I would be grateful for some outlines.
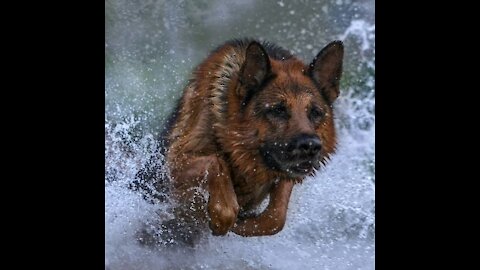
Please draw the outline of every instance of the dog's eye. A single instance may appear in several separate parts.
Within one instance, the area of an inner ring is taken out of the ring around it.
[[[270,116],[277,118],[288,118],[288,112],[286,106],[283,104],[277,104],[267,109],[266,112],[267,115]]]
[[[323,118],[324,114],[321,110],[315,107],[313,107],[310,111],[310,113],[309,117],[311,120],[312,121],[317,121],[322,118]]]

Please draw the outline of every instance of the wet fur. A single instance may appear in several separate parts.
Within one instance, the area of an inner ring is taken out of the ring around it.
[[[270,165],[264,153],[277,142],[281,144],[302,133],[315,133],[322,142],[321,158],[315,168],[319,168],[335,150],[336,138],[332,105],[338,94],[338,83],[341,72],[341,64],[331,65],[328,58],[324,65],[317,68],[316,60],[323,57],[322,52],[308,66],[284,49],[269,42],[258,43],[268,56],[268,74],[259,73],[262,80],[257,86],[250,76],[245,76],[247,47],[256,40],[250,39],[229,41],[215,49],[195,70],[162,135],[165,144],[167,164],[172,178],[172,195],[178,206],[175,211],[177,218],[190,225],[188,230],[210,221],[210,228],[214,234],[221,235],[230,230],[245,236],[274,234],[281,230],[285,221],[288,202],[293,185],[303,180],[304,176],[294,176]],[[265,116],[264,107],[279,101],[283,101],[290,110],[288,123]],[[264,214],[280,213],[274,221],[264,217],[245,217],[241,214],[256,208],[270,194],[270,203]],[[313,123],[305,111],[310,110],[311,104],[316,104],[323,112],[323,120]],[[261,54],[250,59],[254,70],[258,69],[255,62]],[[338,75],[323,78],[322,71]],[[209,192],[210,198],[198,194],[200,190]],[[260,223],[261,230],[253,229],[252,223]],[[336,53],[329,53],[324,57],[330,57]],[[216,202],[212,202],[212,195]]]

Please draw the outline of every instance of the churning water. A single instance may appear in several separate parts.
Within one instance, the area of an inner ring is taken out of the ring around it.
[[[168,15],[163,16],[162,30],[157,38],[167,40],[161,45],[168,47],[169,53],[157,58],[138,60],[148,65],[137,64],[132,59],[145,57],[141,50],[136,51],[129,47],[117,55],[106,70],[105,161],[105,267],[112,270],[121,269],[374,269],[375,239],[375,139],[374,46],[375,26],[367,17],[368,12],[350,16],[344,25],[339,22],[338,31],[323,39],[343,39],[346,46],[345,80],[341,87],[342,93],[335,105],[339,142],[337,152],[324,169],[294,188],[284,229],[278,235],[246,238],[230,233],[224,237],[206,236],[196,248],[172,249],[161,247],[154,249],[143,248],[135,239],[137,230],[146,222],[158,217],[158,213],[166,213],[168,204],[148,204],[139,193],[127,188],[138,171],[143,168],[159,146],[159,142],[155,140],[161,121],[186,83],[189,70],[205,56],[208,50],[199,55],[192,54],[193,48],[181,44],[182,37],[171,28],[183,29],[189,27],[187,8],[164,1],[153,2],[150,7],[169,8]],[[128,31],[130,26],[136,28],[141,33],[150,35],[140,46],[145,46],[147,54],[152,53],[155,44],[152,32],[136,19],[126,1],[119,1],[113,8],[122,24],[106,24],[113,29],[107,37],[106,48],[115,47],[130,41],[120,30]],[[275,28],[291,21],[286,20],[269,31],[277,31],[281,33],[270,36],[267,40],[295,39],[297,34],[307,46],[302,50],[295,42],[291,43],[295,53],[308,57],[318,48],[311,48],[307,34],[316,31],[311,24],[303,29],[300,24],[292,26],[298,28],[292,36]],[[318,5],[318,11],[341,12],[348,1],[337,0],[330,4]],[[292,7],[290,1],[272,1],[272,6],[293,16],[301,11]],[[232,9],[241,9],[243,5],[237,4],[232,6],[218,3],[214,12],[236,17]],[[244,10],[252,12],[252,1],[244,1]],[[221,17],[210,16],[208,23],[215,24]],[[184,55],[175,51],[176,44],[183,49]],[[209,12],[192,12],[200,17]],[[154,76],[143,75],[153,69]],[[251,25],[261,27],[268,22]],[[176,19],[178,26],[170,26]],[[168,27],[168,34],[161,34]],[[315,20],[316,16],[312,15],[310,20]],[[309,1],[291,1],[302,3]],[[327,1],[310,1],[316,3]]]

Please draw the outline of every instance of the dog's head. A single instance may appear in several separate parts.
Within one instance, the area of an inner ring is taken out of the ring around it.
[[[243,147],[251,150],[256,149],[257,157],[266,169],[277,172],[289,178],[301,178],[311,173],[320,167],[335,149],[336,139],[332,106],[339,94],[339,81],[342,73],[343,51],[343,44],[339,41],[334,41],[321,50],[308,66],[296,58],[278,59],[270,57],[265,49],[260,43],[252,42],[246,47],[245,60],[240,70],[235,88],[235,102],[239,102],[238,108],[233,111],[240,111],[236,117],[241,124],[236,127],[238,133],[249,134],[251,140],[245,140]]]

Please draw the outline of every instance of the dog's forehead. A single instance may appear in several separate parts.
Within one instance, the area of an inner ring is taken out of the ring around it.
[[[320,98],[319,91],[310,79],[306,75],[302,74],[292,74],[284,72],[280,72],[277,77],[272,83],[270,89],[270,94],[278,98],[280,98],[295,101],[307,101]]]
[[[272,70],[275,75],[274,86],[277,88],[296,92],[300,92],[309,91],[315,88],[315,86],[311,78],[307,74],[306,70],[307,68],[304,64],[297,60],[292,60],[284,63],[273,65]]]
[[[308,67],[298,60],[296,59],[285,61],[272,61],[272,72],[274,76],[259,94],[257,101],[261,104],[265,103],[272,104],[283,102],[290,106],[297,107],[297,106],[304,107],[309,106],[313,102],[320,104],[324,102],[319,91],[311,78],[307,74],[306,70]]]

